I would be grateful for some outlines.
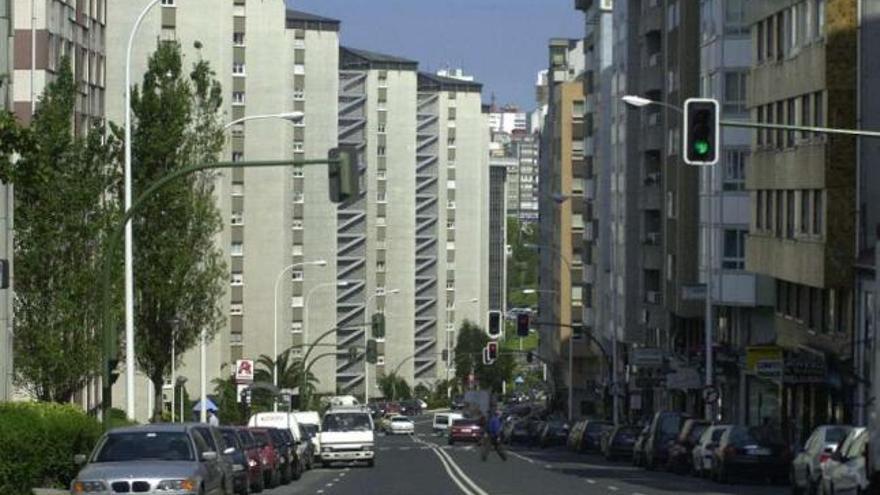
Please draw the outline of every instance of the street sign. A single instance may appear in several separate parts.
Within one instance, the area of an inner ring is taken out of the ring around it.
[[[252,383],[254,379],[254,361],[247,359],[241,359],[236,361],[235,379],[237,383],[246,383],[244,384]]]
[[[640,368],[661,368],[663,365],[664,354],[662,349],[656,348],[635,348],[632,352],[632,364]]]
[[[236,395],[237,399],[237,403],[241,403],[247,400],[247,396],[249,395],[246,391],[249,385],[244,383],[238,383],[236,387],[237,392]]]
[[[705,301],[706,297],[707,289],[706,284],[697,284],[693,285],[685,285],[681,287],[682,293],[682,299],[688,301]]]

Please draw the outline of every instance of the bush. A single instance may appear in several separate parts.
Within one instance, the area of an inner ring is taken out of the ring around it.
[[[74,454],[89,453],[102,433],[100,423],[73,406],[50,403],[0,403],[0,493],[10,495],[29,494],[34,487],[57,488],[66,489],[79,471],[73,460]]]

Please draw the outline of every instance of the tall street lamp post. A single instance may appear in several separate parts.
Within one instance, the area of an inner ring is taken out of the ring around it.
[[[381,292],[377,291],[369,296],[365,302],[364,311],[364,347],[365,351],[364,358],[364,404],[368,403],[369,399],[369,364],[366,358],[366,351],[370,333],[370,329],[367,323],[367,315],[370,303],[376,296],[389,295],[400,293],[400,289],[392,289]]]

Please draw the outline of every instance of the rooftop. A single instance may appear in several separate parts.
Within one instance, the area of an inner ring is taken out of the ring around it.
[[[482,84],[477,82],[454,78],[437,75],[425,72],[419,72],[419,78],[418,85],[420,90],[450,91],[461,92],[476,92],[478,93],[482,91]]]
[[[301,29],[326,30],[339,31],[340,20],[329,18],[305,12],[292,9],[286,9],[286,27],[289,29]]]
[[[340,47],[340,67],[344,69],[373,69],[396,70],[416,70],[418,66],[418,62],[400,57],[371,51],[346,47]]]

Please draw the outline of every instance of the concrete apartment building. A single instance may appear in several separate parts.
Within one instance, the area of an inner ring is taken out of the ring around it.
[[[754,132],[753,148],[747,168],[746,185],[752,196],[750,233],[746,241],[746,269],[772,278],[775,285],[775,338],[772,358],[782,369],[782,384],[777,376],[751,381],[748,394],[750,415],[777,417],[793,440],[803,440],[816,424],[851,421],[853,377],[847,370],[852,344],[853,260],[856,249],[855,209],[857,148],[855,139],[790,131]],[[857,0],[810,0],[797,2],[779,1],[753,2],[747,17],[752,36],[752,66],[749,77],[747,106],[754,121],[848,128],[857,127]]]
[[[507,271],[507,236],[506,179],[508,168],[505,164],[496,165],[490,162],[489,179],[489,232],[488,297],[488,304],[489,310],[498,310],[506,314],[506,305],[507,289],[506,285]]]
[[[493,104],[490,108],[488,115],[489,128],[492,133],[501,133],[512,134],[516,131],[528,131],[528,116],[526,112],[520,111],[517,107],[510,105],[506,105],[502,107],[498,107]]]
[[[596,414],[596,406],[601,400],[601,393],[597,393],[596,375],[600,370],[599,349],[594,349],[583,334],[575,335],[570,326],[588,325],[592,312],[584,307],[585,263],[586,244],[591,228],[585,223],[586,204],[584,200],[584,190],[586,169],[584,155],[584,118],[585,106],[583,78],[584,53],[582,40],[552,39],[549,46],[550,60],[548,74],[548,110],[541,136],[540,178],[539,182],[540,238],[539,312],[543,321],[559,322],[560,327],[544,326],[539,328],[541,335],[539,353],[542,359],[553,364],[553,376],[559,406],[568,401],[566,389],[572,389],[572,414],[576,416]]]
[[[539,142],[535,134],[525,132],[514,132],[508,145],[506,154],[516,161],[509,169],[508,180],[508,216],[516,218],[523,223],[532,223],[537,222],[539,205],[538,195],[539,189]]]
[[[0,111],[13,111],[13,91],[12,87],[14,68],[14,45],[13,0],[0,0]],[[0,291],[0,401],[8,400],[13,394],[13,363],[12,288]],[[12,261],[12,234],[13,228],[12,188],[8,185],[0,185],[0,234],[0,258]]]

